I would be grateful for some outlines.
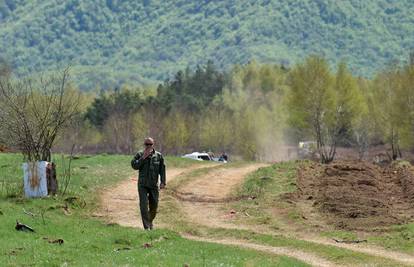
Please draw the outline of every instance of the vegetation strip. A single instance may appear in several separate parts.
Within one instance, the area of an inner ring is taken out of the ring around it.
[[[375,264],[382,266],[406,266],[405,264],[411,265],[409,261],[407,261],[403,258],[393,257],[388,257],[388,254],[374,253],[367,249],[365,250],[358,247],[353,247],[342,245],[336,245],[327,243],[317,242],[313,240],[300,239],[293,237],[287,237],[281,234],[277,235],[263,234],[248,230],[226,229],[222,229],[203,227],[199,226],[199,230],[195,233],[202,237],[213,238],[226,238],[242,240],[252,243],[277,247],[284,247],[298,250],[314,254],[336,264],[349,265],[349,264],[358,265],[363,265],[368,263]]]
[[[199,237],[190,235],[181,235],[184,237],[191,240],[195,240],[200,241],[214,243],[237,246],[270,253],[279,255],[283,255],[299,259],[313,266],[331,267],[332,266],[343,266],[331,262],[325,259],[319,257],[313,254],[304,252],[296,249],[291,249],[284,247],[276,247],[261,245],[253,243],[246,242],[245,240],[227,239],[216,239],[203,237]]]

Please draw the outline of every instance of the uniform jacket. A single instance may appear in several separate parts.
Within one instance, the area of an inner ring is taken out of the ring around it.
[[[153,150],[150,156],[149,155],[146,159],[142,159],[143,151],[139,151],[134,157],[131,163],[132,168],[139,171],[138,180],[139,185],[151,188],[158,188],[158,179],[160,175],[161,184],[166,184],[166,170],[163,157],[161,153],[157,151]]]

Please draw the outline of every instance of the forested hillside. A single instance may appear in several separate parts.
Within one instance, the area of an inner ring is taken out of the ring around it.
[[[233,64],[242,64],[254,59],[259,62],[281,64],[291,66],[309,55],[315,53],[325,56],[330,63],[336,63],[343,58],[347,61],[353,74],[368,76],[392,61],[407,59],[414,42],[414,2],[410,0],[352,0],[342,1],[320,0],[305,1],[287,0],[230,0],[226,1],[172,0],[108,0],[104,1],[58,0],[0,0],[0,56],[8,61],[17,74],[22,75],[72,65],[72,73],[83,88],[111,87],[124,83],[140,83],[162,81],[181,69],[211,60],[219,67],[226,68]]]

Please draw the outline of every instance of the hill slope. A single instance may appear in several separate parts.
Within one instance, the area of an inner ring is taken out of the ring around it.
[[[88,1],[76,0],[2,0],[0,4],[0,56],[8,60],[19,74],[26,74],[50,69],[56,66],[72,65],[74,74],[84,87],[94,87],[97,81],[104,87],[126,82],[147,82],[163,80],[176,71],[211,59],[222,67],[255,59],[261,62],[291,64],[312,53],[324,54],[333,64],[342,59],[346,59],[355,73],[368,75],[391,60],[401,60],[406,58],[414,42],[414,18],[409,14],[414,14],[414,2],[407,0],[396,1],[386,0],[355,0],[341,1],[319,0],[312,1],[274,0],[209,1],[189,0],[145,0],[141,1],[125,0]]]

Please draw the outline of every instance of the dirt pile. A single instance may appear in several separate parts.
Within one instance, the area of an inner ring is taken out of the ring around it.
[[[327,165],[323,165],[315,163],[301,167],[298,171],[298,190],[294,195],[298,200],[313,201],[313,206],[324,214],[328,223],[333,224],[338,228],[351,229],[373,229],[395,224],[408,222],[414,218],[414,174],[411,166],[406,164],[395,164],[385,167],[381,167],[370,163],[353,161],[340,161]]]

